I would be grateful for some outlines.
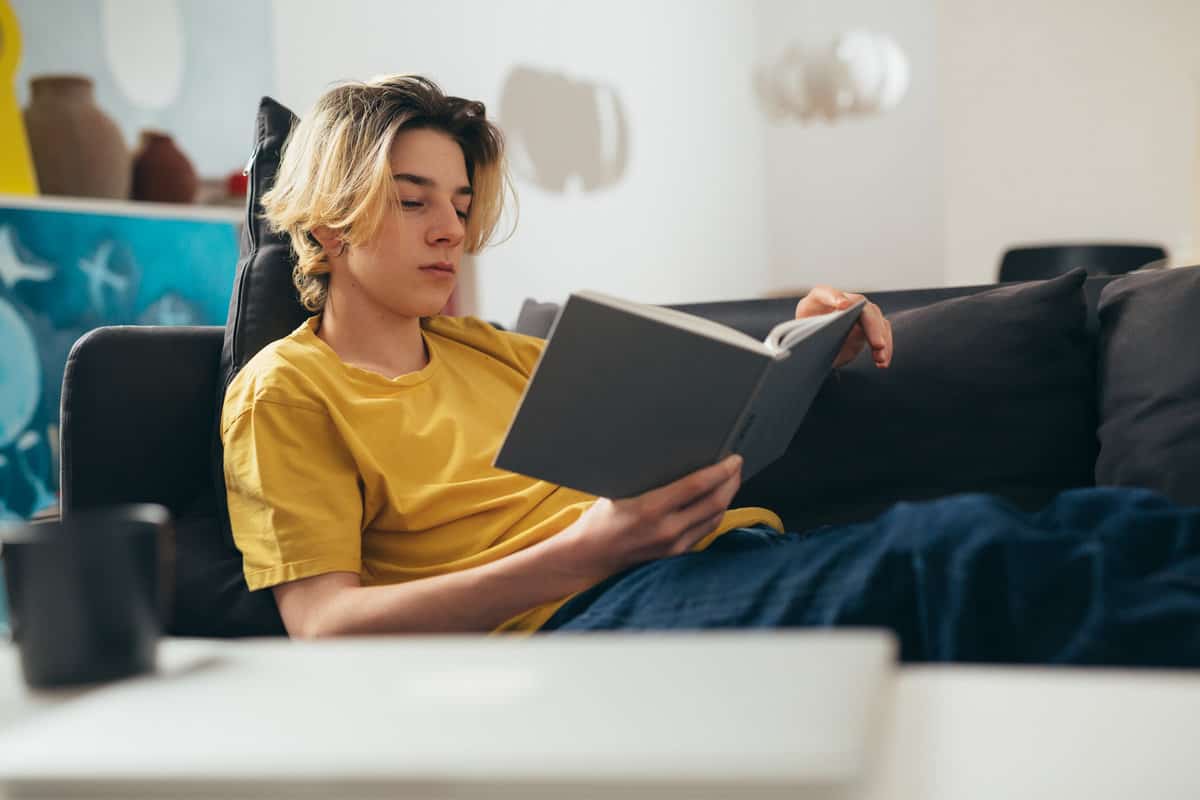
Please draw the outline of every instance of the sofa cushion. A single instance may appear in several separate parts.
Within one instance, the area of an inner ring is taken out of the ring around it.
[[[240,243],[240,256],[228,313],[221,365],[221,394],[242,366],[265,345],[289,334],[310,314],[301,304],[292,280],[294,255],[286,234],[273,233],[262,216],[261,197],[273,185],[284,143],[297,119],[290,110],[268,97],[263,97],[256,119],[254,151],[249,165],[249,181],[247,189],[247,215]]]
[[[553,302],[541,302],[531,298],[526,298],[523,303],[514,326],[515,332],[540,338],[547,338],[560,310],[560,305]]]
[[[177,587],[177,615],[172,632],[178,635],[271,635],[285,632],[271,592],[251,594],[243,581],[241,556],[234,543],[228,517],[223,468],[223,452],[219,432],[220,410],[227,387],[235,375],[263,346],[292,332],[308,315],[292,282],[293,252],[286,234],[274,234],[263,219],[260,198],[273,184],[285,142],[297,119],[291,111],[269,97],[263,97],[257,113],[247,192],[246,218],[240,242],[240,252],[226,324],[218,376],[211,462],[215,497],[211,519],[204,513],[183,521],[188,536],[187,564],[180,564],[180,574],[188,578]]]
[[[879,371],[865,354],[830,376],[784,457],[743,485],[735,504],[767,506],[779,512],[790,530],[871,518],[897,501],[923,499],[972,490],[1000,494],[1027,508],[1037,508],[1062,489],[1091,484],[1096,455],[1094,349],[1087,333],[1082,269],[1050,280],[1009,285],[892,314],[895,354],[891,368]]]
[[[1200,505],[1200,361],[1194,349],[1200,338],[1200,266],[1160,271],[1136,273],[1111,282],[1101,294],[1099,310],[1099,453],[1094,476],[1097,484],[1147,487],[1163,492],[1178,503]]]

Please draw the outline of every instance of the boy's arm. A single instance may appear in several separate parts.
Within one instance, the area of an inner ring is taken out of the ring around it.
[[[323,638],[331,636],[366,634],[488,632],[517,614],[544,603],[560,599],[590,586],[595,580],[568,567],[563,539],[554,537],[499,560],[462,571],[390,585],[363,587],[357,573],[335,572],[292,581],[273,588],[279,611],[291,638]]]
[[[637,497],[619,500],[598,499],[578,520],[562,532],[539,543],[491,563],[453,573],[385,586],[362,587],[357,573],[335,572],[289,582],[273,588],[281,616],[291,637],[318,638],[338,635],[491,631],[516,614],[585,589],[627,567],[658,558],[685,553],[717,527],[740,485],[741,458],[734,456]]]

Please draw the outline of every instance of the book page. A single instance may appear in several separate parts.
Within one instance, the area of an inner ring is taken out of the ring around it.
[[[851,306],[845,309],[813,317],[789,320],[774,326],[763,342],[771,352],[778,353],[789,350],[816,331],[850,313],[855,313],[866,301],[860,300]]]
[[[742,332],[708,319],[673,309],[640,303],[590,290],[574,292],[575,295],[587,300],[616,308],[731,344],[765,354],[769,354],[773,352],[768,345]]]

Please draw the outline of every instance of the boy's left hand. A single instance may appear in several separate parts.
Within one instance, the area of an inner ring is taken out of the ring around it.
[[[850,363],[869,343],[875,365],[881,369],[890,366],[893,351],[892,324],[885,318],[877,305],[868,301],[864,306],[858,321],[852,329],[834,361],[834,368]],[[795,316],[801,318],[817,316],[846,308],[860,299],[865,299],[864,295],[844,292],[827,286],[819,286],[812,289],[797,305]]]

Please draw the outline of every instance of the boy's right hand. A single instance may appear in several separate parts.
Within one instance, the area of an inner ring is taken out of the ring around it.
[[[670,484],[634,497],[615,500],[600,498],[572,525],[563,532],[563,544],[569,544],[570,561],[581,573],[596,582],[636,564],[687,552],[706,536],[715,530],[740,486],[742,457],[733,455],[716,464],[692,473]]]

